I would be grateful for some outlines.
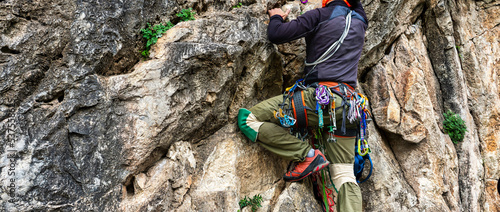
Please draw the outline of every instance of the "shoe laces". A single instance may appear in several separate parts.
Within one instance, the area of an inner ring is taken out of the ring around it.
[[[288,165],[287,170],[287,175],[288,173],[292,174],[290,173],[294,173],[301,174],[299,173],[294,171],[296,166],[298,163],[299,162],[295,162],[291,161]]]

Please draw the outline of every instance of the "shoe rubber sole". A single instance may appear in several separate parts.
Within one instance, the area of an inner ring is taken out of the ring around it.
[[[294,182],[299,181],[314,173],[315,173],[327,167],[330,163],[329,161],[325,161],[324,163],[317,165],[319,166],[314,167],[312,171],[311,171],[305,175],[301,177],[296,179],[292,179],[286,180],[284,181],[290,182]]]

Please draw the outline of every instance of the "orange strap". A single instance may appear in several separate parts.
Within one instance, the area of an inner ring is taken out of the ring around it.
[[[345,0],[344,1],[350,9],[351,5],[347,2],[349,1]]]
[[[334,87],[338,85],[340,83],[335,82],[323,81],[318,83],[320,84],[318,85],[323,85],[329,87]],[[347,84],[343,83],[346,85],[352,90],[354,91],[355,89],[351,86]]]

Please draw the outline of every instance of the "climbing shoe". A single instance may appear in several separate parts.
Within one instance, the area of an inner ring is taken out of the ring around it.
[[[284,180],[293,182],[294,181],[299,181],[312,174],[313,173],[317,172],[328,166],[330,162],[326,160],[325,156],[318,150],[314,150],[314,156],[312,157],[306,157],[305,161],[297,163],[293,168],[292,166],[292,170],[287,172],[284,176]]]

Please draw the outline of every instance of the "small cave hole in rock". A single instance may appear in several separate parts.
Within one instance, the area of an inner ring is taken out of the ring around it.
[[[62,102],[64,99],[64,93],[63,93],[57,98],[58,102]]]
[[[244,77],[247,75],[247,69],[248,69],[245,65],[242,70],[241,76]]]
[[[20,52],[9,48],[8,46],[4,46],[3,47],[2,46],[0,50],[2,53],[13,54],[19,54]]]
[[[131,179],[129,184],[127,185],[126,186],[127,195],[131,196],[134,195],[135,191],[134,188],[134,184],[133,182],[135,181],[135,177],[131,177],[133,178]]]

